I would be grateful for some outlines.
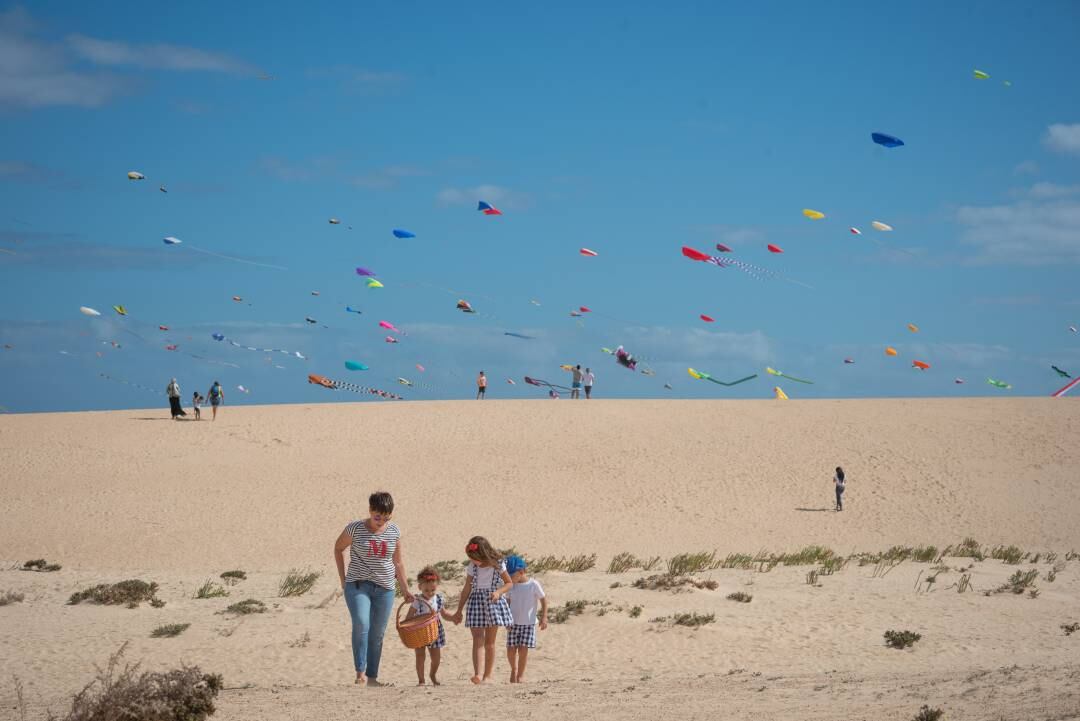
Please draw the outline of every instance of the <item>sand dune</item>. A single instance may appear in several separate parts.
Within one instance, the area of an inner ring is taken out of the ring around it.
[[[411,656],[390,633],[382,677],[397,687],[379,691],[391,712],[418,719],[472,718],[501,703],[521,702],[537,718],[910,718],[923,702],[946,708],[948,718],[1069,718],[1080,710],[1080,634],[1065,636],[1060,624],[1079,621],[1080,562],[1066,552],[1080,548],[1080,499],[1076,492],[1080,405],[1046,399],[761,402],[649,401],[418,403],[226,408],[218,423],[170,422],[166,410],[0,416],[4,522],[0,528],[0,565],[44,557],[65,567],[52,575],[0,570],[0,589],[24,592],[25,601],[0,608],[0,679],[23,678],[31,711],[56,710],[123,641],[131,641],[127,656],[152,668],[192,662],[227,677],[218,715],[225,719],[345,718],[368,706],[371,691],[352,688],[347,614],[335,591],[331,544],[346,522],[362,515],[370,490],[393,492],[408,566],[461,557],[464,540],[478,532],[530,556],[598,554],[598,566],[586,572],[541,574],[553,604],[588,600],[584,613],[542,633],[528,688],[468,688],[468,643],[465,629],[451,628],[441,690],[415,690]],[[1015,544],[1032,554],[1019,565],[948,557],[932,591],[923,581],[936,564],[907,561],[888,571],[855,562],[808,585],[809,565],[758,570],[714,569],[696,575],[718,586],[679,594],[631,587],[645,572],[606,574],[607,562],[619,551],[666,558],[682,552],[790,552],[813,543],[843,554],[884,550],[894,544],[947,546],[969,535],[986,545]],[[159,582],[163,609],[64,605],[74,590],[133,577]],[[314,591],[300,598],[276,598],[278,580],[292,566],[324,572]],[[224,599],[192,600],[199,584],[233,567],[250,575]],[[1039,570],[1038,595],[986,594],[1019,569]],[[269,613],[241,619],[219,614],[228,604],[249,596],[267,601]],[[840,463],[850,473],[845,512],[832,513],[831,469]],[[888,649],[881,635],[890,628],[918,630],[924,638],[910,650]],[[682,612],[714,614],[714,621],[696,630],[673,625],[669,617]],[[193,624],[176,639],[150,639],[153,627],[174,621]],[[0,681],[0,708],[13,708],[13,687]],[[746,605],[725,598],[735,590],[754,595]],[[955,586],[966,573],[975,588],[958,594]]]

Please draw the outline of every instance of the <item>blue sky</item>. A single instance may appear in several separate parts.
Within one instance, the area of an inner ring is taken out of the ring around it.
[[[160,398],[99,374],[160,390],[175,375],[187,395],[219,378],[235,403],[361,400],[308,385],[308,372],[397,391],[411,398],[471,398],[476,370],[489,372],[492,397],[544,397],[521,377],[566,380],[559,363],[591,365],[602,397],[765,398],[777,381],[762,372],[767,365],[817,382],[812,386],[779,381],[792,398],[1045,395],[1061,385],[1050,364],[1080,373],[1080,299],[1074,279],[1080,260],[1080,42],[1080,7],[1070,2],[1008,3],[824,4],[623,3],[617,13],[570,3],[474,8],[434,3],[367,3],[313,9],[270,1],[255,14],[210,3],[111,3],[104,9],[42,2],[0,7],[0,285],[0,362],[0,407],[12,412],[154,406]],[[718,241],[734,247],[734,257],[782,275],[764,279],[683,259],[682,244],[710,251]],[[621,369],[599,349],[623,344],[657,373],[651,377]],[[302,351],[308,360],[245,351],[211,340],[216,331],[249,345]],[[690,379],[688,365],[728,380],[759,372],[759,379],[730,389]],[[375,270],[386,287],[369,291],[353,271],[360,264]],[[908,145],[888,150],[869,141],[872,130],[898,135]],[[386,344],[380,319],[404,329],[400,344]],[[199,254],[193,248],[287,268],[280,270]],[[481,198],[505,211],[494,219],[475,212]],[[471,317],[453,309],[460,297],[480,311]],[[596,311],[579,322],[568,314],[582,304]],[[987,376],[1013,383],[1011,392],[991,388]],[[361,360],[369,371],[346,372],[344,360]],[[827,213],[821,222],[802,217],[803,207]],[[870,230],[872,219],[893,225],[892,234]],[[392,228],[412,229],[416,239],[396,240]],[[103,311],[101,319],[79,315],[80,305]],[[913,358],[933,365],[926,373],[911,369]],[[163,236],[181,237],[184,246],[164,247]],[[403,390],[399,375],[426,385]]]

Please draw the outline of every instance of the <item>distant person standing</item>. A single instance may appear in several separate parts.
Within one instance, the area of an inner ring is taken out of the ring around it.
[[[846,484],[845,473],[841,467],[836,467],[834,479],[836,503],[835,511],[839,512],[843,510],[842,499]]]
[[[167,395],[169,399],[172,420],[176,420],[178,416],[187,416],[181,405],[181,390],[175,378],[172,378],[166,389]]]
[[[484,399],[486,396],[487,379],[483,370],[481,370],[477,379],[477,394],[476,399],[479,400]]]
[[[586,399],[590,399],[593,386],[596,377],[590,368],[586,368],[583,378],[585,394]]]
[[[584,375],[579,364],[572,369],[571,399],[580,399],[580,391]]]
[[[216,420],[218,406],[222,404],[224,400],[224,396],[222,387],[219,382],[215,380],[208,393],[208,398],[212,407],[212,420]]]

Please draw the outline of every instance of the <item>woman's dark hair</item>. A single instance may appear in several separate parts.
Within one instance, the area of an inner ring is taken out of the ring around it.
[[[394,509],[394,502],[392,496],[387,492],[374,492],[369,497],[369,506],[370,510],[383,514],[391,514]]]
[[[467,556],[474,561],[479,561],[496,564],[503,559],[503,555],[494,548],[487,539],[481,536],[473,536],[469,541],[466,547]]]
[[[845,474],[842,467],[836,467],[836,476],[842,483],[845,479]]]

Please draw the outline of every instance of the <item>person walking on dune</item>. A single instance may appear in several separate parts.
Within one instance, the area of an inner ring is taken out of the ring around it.
[[[181,402],[181,391],[176,379],[172,378],[166,389],[167,395],[169,399],[172,420],[176,420],[180,416],[186,416],[186,412],[182,409]]]
[[[212,407],[212,420],[216,420],[216,417],[219,405],[223,403],[224,399],[223,389],[219,382],[215,380],[211,388],[208,393],[208,397]]]
[[[596,375],[587,367],[584,374],[583,379],[585,394],[586,399],[591,399],[591,394]]]
[[[571,399],[580,399],[580,391],[584,375],[579,364],[572,369]]]
[[[843,505],[842,498],[846,485],[845,474],[842,467],[836,467],[834,479],[836,503],[835,511],[839,512],[843,510]]]

